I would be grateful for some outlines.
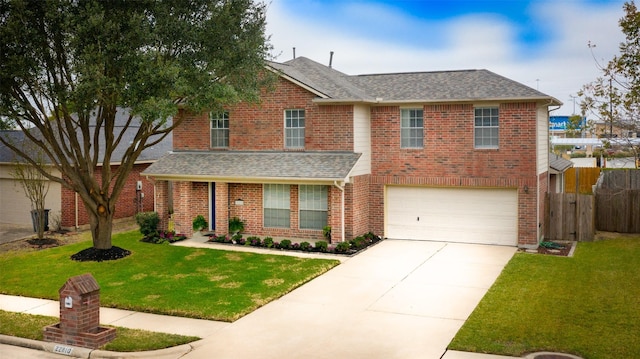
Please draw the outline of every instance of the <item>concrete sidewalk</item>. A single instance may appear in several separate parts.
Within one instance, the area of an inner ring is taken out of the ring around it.
[[[228,323],[153,315],[105,308],[101,309],[101,320],[103,324],[198,336],[204,339],[179,348],[179,352],[158,351],[134,354],[119,354],[119,357],[158,357],[191,359],[206,358],[354,358],[425,358],[468,359],[501,358],[489,355],[446,351],[447,346],[517,249],[510,247],[412,241],[385,240],[299,288],[232,323]],[[0,309],[57,316],[58,302],[0,295]],[[108,352],[92,351],[91,358],[110,357]]]

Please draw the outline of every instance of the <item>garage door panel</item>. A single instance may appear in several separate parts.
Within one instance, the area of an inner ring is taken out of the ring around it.
[[[512,245],[517,244],[517,191],[508,189],[471,189],[387,186],[385,233],[387,237],[423,240],[432,240],[456,242]]]

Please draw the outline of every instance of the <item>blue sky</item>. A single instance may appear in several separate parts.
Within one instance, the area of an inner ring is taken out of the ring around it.
[[[348,74],[477,69],[484,68],[517,81],[555,97],[566,104],[553,114],[559,115],[573,113],[573,103],[571,99],[585,83],[592,81],[599,75],[594,58],[587,45],[588,41],[596,45],[593,54],[598,61],[605,62],[615,54],[623,37],[618,26],[624,1],[604,0],[496,0],[490,1],[466,0],[271,0],[267,14],[267,28],[277,61],[283,62],[292,58],[294,46],[297,56],[304,56],[328,65],[330,51],[334,51],[333,67]]]

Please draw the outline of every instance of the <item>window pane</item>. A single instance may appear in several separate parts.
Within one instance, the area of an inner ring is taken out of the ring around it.
[[[285,148],[304,148],[304,138],[305,134],[304,129],[304,110],[298,109],[292,110],[285,110]]]
[[[300,211],[299,216],[299,225],[300,229],[321,229],[327,225],[328,197],[328,191],[326,186],[304,185],[299,185],[299,207]]]
[[[401,109],[401,127],[400,131],[401,135],[401,148],[423,148],[423,143],[424,132],[423,123],[423,109]]]
[[[211,148],[225,148],[229,146],[229,115],[227,111],[222,113],[210,113],[211,125]]]
[[[315,229],[320,230],[324,228],[327,224],[327,211],[314,211],[300,210],[300,229]]]
[[[498,108],[476,108],[474,112],[475,113],[474,124],[475,130],[474,134],[475,148],[498,148],[499,144],[499,112]]]
[[[263,206],[264,220],[264,227],[279,227],[290,228],[290,190],[289,185],[273,184],[264,184],[264,202]]]

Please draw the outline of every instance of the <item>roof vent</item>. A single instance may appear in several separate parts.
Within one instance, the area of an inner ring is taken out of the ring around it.
[[[329,67],[330,68],[332,68],[332,61],[334,53],[334,51],[330,51]]]

